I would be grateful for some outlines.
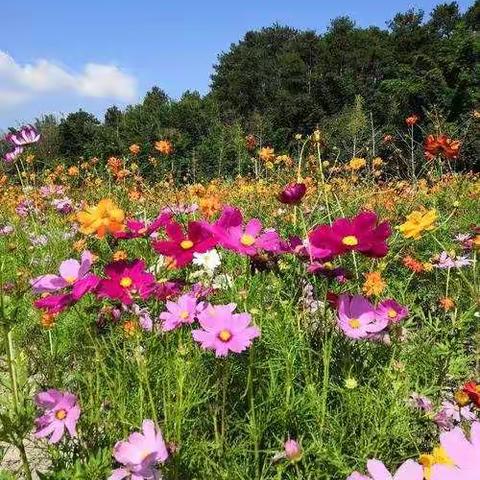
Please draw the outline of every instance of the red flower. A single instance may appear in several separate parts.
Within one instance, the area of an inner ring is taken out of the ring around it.
[[[463,392],[465,392],[473,403],[477,408],[480,408],[480,385],[473,381],[466,383],[463,388]]]
[[[425,156],[427,160],[431,160],[438,155],[442,155],[446,158],[451,159],[456,159],[458,156],[461,144],[460,141],[451,139],[445,135],[435,136],[430,134],[426,139],[424,144]]]
[[[323,225],[319,226],[312,231],[309,236],[309,242],[313,248],[329,251],[329,257],[346,253],[350,251],[357,251],[369,257],[382,257],[386,255],[388,251],[388,247],[386,241],[391,234],[391,229],[388,222],[378,223],[378,216],[373,212],[363,212],[352,218],[339,218],[331,225]]]
[[[173,259],[175,263],[175,267],[180,268],[188,264],[192,261],[194,253],[204,253],[216,246],[217,240],[209,230],[204,222],[199,222],[193,221],[188,223],[187,233],[185,234],[180,224],[173,222],[168,223],[166,227],[166,233],[170,240],[158,240],[152,242],[152,246],[157,253],[164,255]]]
[[[280,193],[278,197],[280,202],[288,205],[294,205],[300,203],[306,192],[306,185],[303,183],[298,183],[292,182],[287,185]]]

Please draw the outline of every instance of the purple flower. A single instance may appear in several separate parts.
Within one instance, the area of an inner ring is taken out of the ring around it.
[[[433,409],[433,405],[430,399],[427,397],[423,395],[413,392],[410,396],[410,404],[414,407],[419,409],[424,412],[431,412]]]
[[[35,396],[35,402],[38,407],[44,410],[44,414],[35,420],[37,428],[34,435],[38,438],[44,438],[50,435],[49,442],[50,444],[58,443],[64,435],[66,429],[71,437],[76,437],[76,425],[81,412],[76,396],[68,392],[62,392],[54,389],[50,389],[40,393]]]
[[[454,426],[462,421],[472,422],[478,419],[477,415],[472,411],[470,406],[459,407],[459,406],[451,402],[447,401],[443,401],[441,410],[436,414],[433,420],[442,430],[451,430]]]
[[[72,212],[74,208],[73,209],[73,204],[72,200],[67,197],[64,197],[64,198],[52,200],[52,206],[60,213],[64,214],[68,214]]]
[[[95,276],[89,273],[92,263],[92,254],[88,251],[83,251],[80,262],[74,259],[69,259],[61,263],[59,269],[59,275],[49,274],[34,278],[30,282],[34,293],[54,292],[68,287],[72,287],[72,296],[73,300],[78,300],[97,286],[99,279]]]
[[[376,309],[376,313],[377,317],[388,322],[388,324],[394,324],[398,323],[405,318],[408,314],[408,308],[399,304],[394,299],[388,299],[383,301],[378,305]]]
[[[161,432],[151,420],[144,420],[142,424],[142,431],[132,433],[129,437],[127,441],[120,441],[115,445],[113,454],[115,458],[123,467],[114,470],[108,480],[121,480],[127,478],[131,480],[157,480],[161,478],[160,472],[158,471],[157,464],[166,462],[168,455],[168,451]]]
[[[234,314],[235,304],[213,306],[209,305],[197,316],[202,329],[192,330],[193,338],[200,343],[203,349],[207,349],[214,350],[217,357],[225,356],[230,352],[239,353],[250,347],[252,340],[260,336],[260,330],[256,327],[251,325],[251,316],[247,313]]]
[[[302,456],[303,453],[300,445],[297,441],[293,439],[288,439],[284,444],[284,450],[285,458],[292,462],[297,462],[301,460]]]
[[[50,185],[45,185],[41,187],[40,187],[39,191],[40,195],[44,198],[46,198],[57,195],[63,195],[64,193],[64,187],[60,185],[48,184]]]
[[[10,133],[6,135],[5,139],[13,145],[22,147],[31,144],[36,143],[40,140],[40,135],[36,129],[31,125],[25,125],[16,133]]]
[[[444,250],[440,255],[438,259],[435,264],[435,267],[441,269],[456,268],[460,268],[468,266],[472,263],[472,260],[468,259],[467,256],[458,256],[460,257],[451,256]]]
[[[372,334],[379,333],[387,327],[388,323],[387,319],[377,317],[374,306],[365,298],[359,295],[352,296],[348,295],[341,295],[338,300],[338,325],[347,337],[354,339],[363,339],[367,338]]]
[[[162,209],[160,213],[164,213],[172,215],[183,214],[190,214],[196,212],[199,208],[197,204],[193,203],[194,204],[188,205],[183,204],[177,205],[167,206]]]
[[[43,246],[47,244],[48,242],[48,237],[45,235],[32,235],[34,234],[30,235],[29,236],[30,241],[33,246]]]
[[[298,183],[294,182],[288,184],[280,193],[278,197],[280,202],[289,205],[295,205],[300,203],[306,192],[306,185],[303,183]]]
[[[23,153],[23,147],[17,146],[14,149],[8,152],[4,155],[3,160],[7,163],[11,163]]]
[[[148,309],[146,308],[141,308],[138,304],[134,304],[130,307],[132,313],[138,318],[138,322],[141,328],[146,331],[153,331],[153,322]]]
[[[7,224],[1,227],[0,228],[0,235],[2,235],[6,236],[11,234],[14,230],[13,226]]]
[[[161,313],[159,318],[163,320],[162,329],[164,331],[171,331],[185,324],[189,324],[193,323],[199,313],[203,310],[204,306],[202,302],[198,303],[197,297],[189,293],[190,294],[185,294],[178,298],[177,302],[167,301],[166,304],[167,311]]]
[[[34,202],[30,199],[23,199],[17,204],[16,208],[16,212],[20,217],[25,218],[31,213],[35,212],[35,207]]]

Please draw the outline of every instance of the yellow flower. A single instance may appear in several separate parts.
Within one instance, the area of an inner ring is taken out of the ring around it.
[[[362,289],[366,296],[378,295],[382,293],[386,286],[386,284],[382,278],[381,273],[377,271],[373,272],[369,272],[364,274],[365,278],[365,281]]]
[[[424,472],[424,476],[426,480],[430,480],[431,478],[433,465],[440,464],[449,466],[453,466],[454,462],[449,458],[447,452],[441,447],[435,447],[431,454],[422,454],[419,459],[420,464],[423,466]]]
[[[354,389],[358,387],[358,383],[356,379],[352,377],[349,377],[345,379],[345,388],[350,389]]]
[[[363,158],[359,158],[355,157],[351,159],[349,163],[349,168],[352,170],[358,170],[366,166],[366,160]]]
[[[98,238],[103,238],[108,233],[112,233],[121,231],[125,228],[123,223],[125,217],[124,212],[109,199],[104,199],[99,202],[97,206],[87,207],[85,211],[79,212],[77,215],[77,220],[80,224],[80,232],[87,234],[97,234]]]
[[[422,233],[435,229],[435,223],[438,217],[436,209],[432,209],[427,211],[423,210],[415,211],[408,215],[406,221],[398,227],[399,231],[403,234],[405,238],[412,238],[416,240],[421,238]]]
[[[374,168],[381,167],[384,163],[382,159],[383,158],[377,157],[372,160],[372,164]]]

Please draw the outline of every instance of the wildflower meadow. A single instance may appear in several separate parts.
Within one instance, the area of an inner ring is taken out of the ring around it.
[[[124,146],[99,142],[105,151],[98,155],[48,156],[52,134],[45,124],[25,124],[9,130],[3,139],[0,172],[0,480],[294,480],[480,480],[480,180],[476,147],[480,130],[480,112],[473,107],[454,123],[441,109],[405,109],[399,124],[379,124],[358,95],[340,122],[325,128],[316,122],[296,133],[278,129],[279,143],[255,123],[225,124],[227,152],[209,157],[200,147],[187,152],[181,136],[161,128],[150,139],[123,136]]]

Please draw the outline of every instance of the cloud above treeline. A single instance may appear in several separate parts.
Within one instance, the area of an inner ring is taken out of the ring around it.
[[[124,101],[133,101],[136,97],[137,83],[134,77],[124,72],[115,65],[92,63],[85,64],[79,72],[71,72],[49,60],[40,59],[31,64],[19,64],[15,59],[5,52],[0,50],[0,110],[6,109],[48,96],[71,94],[87,98],[103,98]]]

